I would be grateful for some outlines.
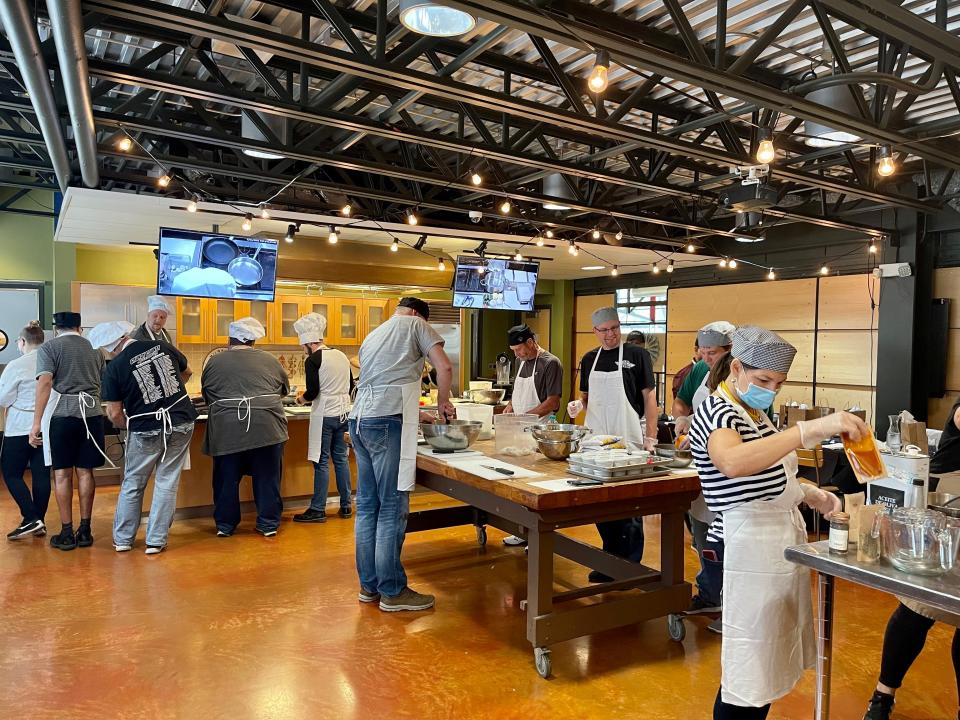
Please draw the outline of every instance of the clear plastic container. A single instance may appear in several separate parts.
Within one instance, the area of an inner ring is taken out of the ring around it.
[[[456,405],[457,417],[460,419],[481,422],[482,425],[478,440],[487,440],[493,437],[493,415],[494,406],[475,403],[459,403]]]
[[[522,456],[534,453],[537,448],[536,440],[530,432],[526,432],[525,429],[539,423],[541,419],[535,414],[501,414],[494,416],[493,422],[495,433],[495,449],[497,454],[511,456]]]

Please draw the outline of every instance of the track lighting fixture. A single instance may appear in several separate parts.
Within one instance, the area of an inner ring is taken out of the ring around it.
[[[514,257],[515,261],[521,261],[523,260],[523,256],[520,250],[518,249]]]
[[[242,222],[241,225],[242,230],[246,232],[250,231],[252,227],[252,214],[246,213]]]
[[[446,270],[446,265],[443,257],[438,258],[438,271],[442,272]]]
[[[295,224],[289,224],[284,238],[285,242],[289,243],[293,243],[296,234],[298,229]]]
[[[157,183],[159,187],[164,188],[168,187],[170,184],[172,179],[169,174],[164,174],[158,178]]]

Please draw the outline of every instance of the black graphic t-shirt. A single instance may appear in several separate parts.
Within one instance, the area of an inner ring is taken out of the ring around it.
[[[197,413],[186,392],[181,376],[188,364],[187,358],[174,346],[162,341],[135,341],[128,346],[108,364],[103,376],[102,397],[104,401],[122,401],[126,414],[130,418],[128,430],[132,432],[147,432],[161,430],[163,426],[162,421],[156,418],[154,413],[163,408],[168,408],[173,426],[189,423],[196,419]],[[146,413],[150,413],[143,417],[133,417]]]

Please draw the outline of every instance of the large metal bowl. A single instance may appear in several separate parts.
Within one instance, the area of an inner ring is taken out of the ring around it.
[[[445,424],[437,423],[421,423],[420,427],[423,435],[428,444],[438,452],[453,452],[466,449],[476,440],[480,433],[482,426],[481,422],[462,420],[457,419]]]
[[[578,441],[591,432],[588,428],[573,424],[549,423],[541,423],[529,427],[528,429],[533,435],[535,439],[549,441],[563,442]]]
[[[487,405],[497,405],[502,402],[505,394],[505,389],[478,389],[470,391],[472,402]]]
[[[928,494],[927,503],[929,509],[938,511],[950,517],[956,518],[960,518],[960,495],[954,495],[938,492]]]
[[[537,439],[537,444],[538,448],[543,455],[552,460],[566,460],[570,455],[579,450],[580,440],[547,440]]]
[[[656,454],[662,457],[668,458],[672,461],[668,465],[668,467],[678,469],[687,467],[693,462],[692,453],[689,449],[677,449],[674,445],[665,443],[656,445]]]

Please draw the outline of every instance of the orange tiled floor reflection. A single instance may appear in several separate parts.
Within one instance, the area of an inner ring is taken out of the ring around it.
[[[116,490],[100,489],[94,521],[95,546],[66,553],[50,550],[45,539],[0,545],[0,718],[253,719],[281,720],[423,718],[494,719],[709,718],[719,675],[719,638],[706,632],[704,619],[691,622],[683,645],[670,641],[662,620],[561,644],[553,651],[554,680],[543,681],[535,673],[518,601],[524,596],[523,551],[503,547],[494,529],[485,552],[478,548],[470,527],[411,535],[404,552],[412,586],[438,595],[435,612],[388,615],[356,601],[352,522],[332,517],[324,526],[296,525],[287,516],[278,538],[269,541],[254,533],[250,516],[233,539],[217,539],[208,519],[176,522],[167,553],[151,558],[143,556],[142,533],[134,553],[116,554],[109,540]],[[875,683],[884,626],[896,602],[891,597],[840,583],[833,718],[858,720]],[[948,649],[953,631],[938,625],[901,691],[897,717],[906,720],[952,720],[958,707]],[[774,705],[770,720],[812,718],[812,673],[791,695]],[[6,533],[17,521],[7,493],[0,494],[0,527]],[[561,560],[564,577],[580,583],[585,571]],[[697,559],[690,551],[686,570],[694,573]],[[647,558],[657,557],[655,542],[648,543]],[[596,537],[590,529],[576,531],[582,537]]]

